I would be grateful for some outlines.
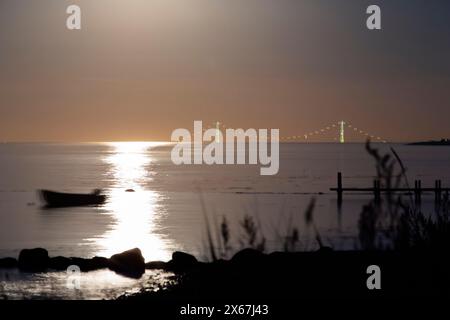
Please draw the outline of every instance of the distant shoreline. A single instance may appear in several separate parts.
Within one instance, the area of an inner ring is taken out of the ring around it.
[[[416,146],[450,146],[450,139],[443,139],[439,140],[436,140],[424,141],[408,143],[407,145]]]

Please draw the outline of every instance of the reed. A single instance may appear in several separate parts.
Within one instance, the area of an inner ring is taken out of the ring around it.
[[[204,258],[209,261],[216,261],[220,259],[228,259],[236,252],[245,248],[250,248],[262,252],[266,252],[267,248],[267,237],[258,216],[257,212],[244,214],[237,225],[237,229],[233,230],[226,216],[222,216],[221,224],[217,227],[217,223],[209,224],[211,220],[205,206],[203,196],[201,198],[203,214],[205,218],[205,230],[206,238],[203,244],[203,251],[210,254],[203,254]],[[286,252],[307,251],[308,249],[301,241],[299,228],[292,223],[292,215],[289,216],[286,230],[281,230],[280,226],[272,227],[271,233],[271,238],[276,239],[277,245],[280,251]],[[320,247],[324,247],[322,238],[314,221],[315,198],[312,198],[304,213],[304,218],[306,225],[312,229],[314,233],[314,237]],[[217,235],[214,238],[213,234]]]
[[[420,205],[416,203],[411,195],[405,198],[402,194],[385,193],[381,203],[372,201],[363,207],[358,224],[360,250],[394,250],[398,251],[413,250],[433,250],[448,249],[450,244],[450,205],[448,197],[444,196],[442,203],[435,207],[434,212],[424,212]],[[381,154],[379,150],[373,148],[369,140],[366,144],[366,150],[374,159],[378,178],[383,186],[396,188],[409,185],[407,173],[407,168],[396,151],[392,147],[389,153]]]
[[[355,250],[370,251],[378,251],[393,250],[397,251],[416,250],[448,250],[450,245],[450,199],[445,195],[442,203],[436,208],[435,212],[425,213],[409,193],[406,197],[399,193],[392,193],[386,192],[379,201],[371,200],[362,207],[358,222],[358,235],[356,241]],[[276,239],[276,247],[285,252],[310,251],[309,247],[302,243],[300,230],[293,222],[293,215],[285,216],[282,211],[278,216],[283,219],[287,228],[283,231],[279,226],[273,227],[269,238],[264,232],[256,208],[252,214],[247,212],[238,223],[237,230],[233,230],[227,219],[224,215],[219,226],[214,219],[212,227],[202,196],[201,198],[203,214],[205,219],[206,242],[203,247],[209,253],[208,260],[228,259],[235,252],[244,248],[250,248],[264,252],[267,248],[267,239]],[[409,182],[407,174],[407,167],[397,152],[391,147],[388,153],[384,153],[372,146],[369,139],[365,146],[366,151],[373,158],[377,177],[382,187],[391,188],[409,187]],[[314,220],[314,213],[316,202],[316,198],[311,198],[303,216],[307,231],[312,230],[314,239],[320,249],[326,247],[324,241]],[[333,247],[332,241],[328,240],[329,247]]]

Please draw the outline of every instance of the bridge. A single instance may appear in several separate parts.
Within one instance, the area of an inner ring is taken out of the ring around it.
[[[373,142],[387,143],[388,141],[382,137],[368,132],[360,127],[354,125],[348,121],[341,120],[335,123],[331,123],[318,129],[302,133],[297,135],[285,136],[280,137],[280,142],[312,142],[312,140],[323,139],[325,138],[342,144],[347,142],[347,136],[351,136],[354,142],[358,136],[361,140],[365,141],[369,139]],[[206,130],[214,127],[217,130],[216,141],[220,141],[220,136],[219,131],[229,129],[237,129],[236,127],[228,126],[221,122],[218,121],[203,129]]]
[[[280,138],[281,141],[302,142],[307,142],[315,138],[326,137],[330,137],[332,140],[344,144],[347,140],[347,136],[357,136],[364,139],[364,141],[369,140],[376,142],[387,143],[388,141],[382,137],[368,132],[360,127],[358,127],[347,121],[342,120],[328,125],[313,131],[306,132],[300,135],[296,135],[284,137]]]

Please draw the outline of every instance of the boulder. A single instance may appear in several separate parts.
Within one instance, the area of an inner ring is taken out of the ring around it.
[[[18,265],[20,269],[24,271],[37,272],[45,271],[48,267],[49,259],[48,251],[42,248],[36,248],[34,249],[24,249],[20,252],[18,261]]]
[[[75,265],[79,267],[81,271],[85,272],[90,271],[97,270],[110,267],[109,266],[109,259],[102,257],[95,257],[91,259],[72,257],[71,259],[72,265]]]
[[[253,265],[258,264],[264,261],[267,256],[263,253],[262,252],[255,249],[247,248],[238,252],[232,257],[231,262],[235,264],[244,265]]]
[[[101,269],[108,268],[110,263],[109,259],[108,258],[95,256],[95,257],[91,259],[92,264],[93,268],[97,269]]]
[[[167,262],[159,261],[152,261],[145,264],[145,266],[146,269],[162,269],[164,270],[168,268],[168,264]]]
[[[59,270],[66,270],[69,266],[74,264],[70,258],[59,256],[55,257],[53,257],[49,259],[49,263],[48,267],[52,269]]]
[[[113,255],[109,260],[109,268],[117,273],[130,277],[135,278],[140,278],[145,272],[145,261],[141,253],[140,249],[136,248],[117,254]]]
[[[177,251],[172,254],[172,260],[168,262],[168,266],[170,270],[177,271],[185,271],[191,269],[199,264],[197,260],[194,256],[183,252]]]
[[[9,258],[4,258],[0,259],[0,268],[13,268],[17,267],[18,262],[17,261],[15,258],[13,258],[7,257]]]
[[[94,270],[92,268],[92,267],[90,259],[75,257],[71,257],[71,265],[73,265],[79,267],[81,271],[85,272]]]

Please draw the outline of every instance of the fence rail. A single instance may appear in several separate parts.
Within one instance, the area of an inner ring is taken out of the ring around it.
[[[382,187],[379,179],[373,180],[373,187],[364,187],[360,188],[356,187],[343,187],[342,173],[338,171],[337,178],[337,187],[333,188],[330,188],[330,191],[336,191],[338,198],[338,202],[341,203],[343,199],[344,192],[358,192],[373,193],[375,200],[380,200],[381,196],[381,193],[393,193],[398,192],[413,193],[415,198],[416,202],[421,202],[421,197],[423,193],[428,192],[434,192],[435,196],[435,201],[440,202],[443,194],[446,194],[447,198],[450,191],[450,188],[443,188],[441,180],[435,180],[435,187],[422,187],[422,183],[421,180],[415,180],[414,188],[409,188],[405,187],[401,188],[394,188]]]

